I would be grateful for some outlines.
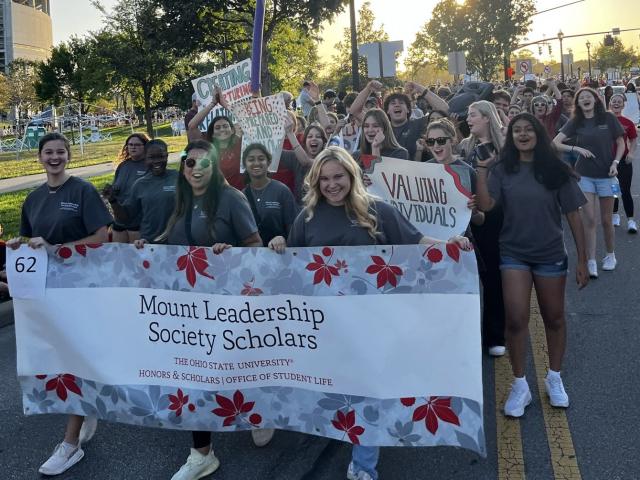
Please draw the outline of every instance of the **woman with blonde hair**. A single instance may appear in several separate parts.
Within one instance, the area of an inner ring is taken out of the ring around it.
[[[287,245],[293,247],[338,246],[424,244],[434,244],[442,241],[421,234],[397,209],[379,200],[367,193],[363,183],[361,169],[347,151],[337,146],[330,146],[317,156],[305,180],[307,192],[304,198],[304,210],[297,216],[287,241]],[[353,445],[352,460],[348,467],[347,478],[353,480],[375,480],[379,477],[376,470],[379,454],[379,448]],[[470,243],[465,237],[457,236],[450,240],[466,250],[470,249]],[[284,252],[284,247],[270,245],[276,252]]]
[[[482,319],[483,343],[491,356],[501,356],[505,354],[505,317],[498,242],[503,220],[503,211],[499,206],[485,213],[485,221],[481,226],[471,225],[472,230],[484,268],[480,273],[483,286],[483,312]],[[478,161],[484,161],[498,156],[504,143],[503,126],[494,103],[482,100],[469,105],[467,121],[470,131],[470,135],[460,143],[460,149],[464,159],[475,169]]]

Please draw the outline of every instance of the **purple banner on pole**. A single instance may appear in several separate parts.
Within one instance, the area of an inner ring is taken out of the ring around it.
[[[253,38],[252,47],[252,53],[251,58],[252,62],[251,75],[251,88],[254,93],[259,91],[261,86],[261,70],[262,48],[265,7],[264,0],[257,0],[254,18]]]

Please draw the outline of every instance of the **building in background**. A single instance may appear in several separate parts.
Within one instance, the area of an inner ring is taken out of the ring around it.
[[[53,44],[52,25],[50,14],[50,0],[0,0],[0,66],[5,69],[8,64],[18,58],[36,61],[42,61],[49,58]]]

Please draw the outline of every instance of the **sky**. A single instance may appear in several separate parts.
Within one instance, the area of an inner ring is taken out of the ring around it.
[[[559,44],[556,36],[560,30],[567,36],[594,32],[607,31],[616,27],[621,29],[640,28],[640,10],[637,6],[637,0],[585,0],[579,3],[553,11],[536,15],[527,38],[532,41],[553,37],[552,48],[553,60],[559,61]],[[406,51],[414,39],[417,31],[429,20],[431,12],[439,0],[370,0],[371,6],[375,14],[378,26],[382,24],[392,40],[402,40]],[[71,35],[81,36],[90,31],[99,29],[101,25],[101,14],[86,0],[51,0],[54,44],[67,40]],[[324,62],[330,61],[334,44],[342,38],[343,29],[349,26],[348,7],[344,13],[335,18],[331,24],[326,24],[321,35],[323,40],[319,46],[320,55]],[[603,40],[603,34],[563,40],[563,48],[566,54],[571,47],[575,60],[586,59],[587,55],[586,40],[596,45]],[[640,31],[621,33],[620,37],[625,46],[632,45],[640,48]],[[539,11],[573,2],[574,0],[536,0],[536,7]],[[110,9],[117,0],[101,0],[103,5]],[[551,60],[546,47],[540,60]],[[365,0],[355,0],[356,11]],[[532,46],[531,50],[538,56],[537,46]],[[635,8],[628,8],[635,4]]]

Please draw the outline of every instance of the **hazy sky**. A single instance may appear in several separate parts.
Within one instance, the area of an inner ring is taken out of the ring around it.
[[[559,62],[559,46],[556,36],[559,30],[568,35],[607,31],[614,27],[623,28],[640,28],[640,11],[638,0],[584,0],[583,2],[550,12],[536,15],[528,38],[533,41],[546,37],[556,39],[552,44],[553,58]],[[431,10],[438,0],[371,0],[372,9],[375,13],[378,25],[382,23],[391,40],[404,40],[405,51],[414,39],[415,34],[430,17]],[[54,44],[66,40],[72,35],[82,35],[89,31],[98,29],[101,24],[101,14],[86,0],[51,0]],[[331,24],[327,25],[322,34],[324,40],[320,46],[321,55],[325,61],[329,60],[335,43],[341,38],[343,29],[349,25],[348,9]],[[575,39],[567,39],[562,43],[565,51],[572,47],[575,59],[586,58],[587,50],[585,44],[587,39],[596,46],[602,39],[603,34]],[[576,0],[537,0],[536,4],[539,11],[568,3]],[[640,31],[622,33],[621,38],[626,45],[640,46]],[[115,4],[117,0],[102,0],[103,5],[109,7]],[[544,48],[542,60],[549,59],[548,49]],[[355,0],[357,10],[365,0]],[[537,56],[537,49],[534,45],[532,49]]]

